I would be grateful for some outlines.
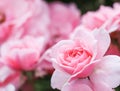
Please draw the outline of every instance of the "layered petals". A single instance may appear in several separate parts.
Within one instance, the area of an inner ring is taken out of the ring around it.
[[[56,89],[54,88],[61,89],[62,89],[63,85],[69,80],[70,76],[70,75],[66,73],[59,70],[55,70],[51,79],[51,84],[52,88]],[[62,80],[61,81],[61,79],[62,79]]]
[[[86,30],[82,30],[85,28],[78,27],[73,33],[71,36],[72,37],[68,40],[63,40],[59,42],[51,48],[51,54],[53,66],[55,69],[55,73],[53,73],[52,82],[56,80],[56,81],[58,80],[54,78],[60,76],[56,75],[56,70],[57,72],[57,74],[63,74],[60,72],[63,72],[64,73],[63,76],[66,77],[65,73],[68,74],[71,76],[68,79],[67,77],[67,81],[64,81],[63,79],[63,84],[62,82],[61,87],[56,86],[55,84],[52,84],[52,87],[55,88],[61,89],[62,85],[63,87],[68,81],[68,83],[74,81],[74,80],[79,78],[81,79],[89,77],[93,72],[94,74],[94,69],[96,69],[96,66],[102,61],[101,59],[104,55],[108,48],[110,44],[110,38],[108,33],[103,29],[97,29],[93,32],[90,32]],[[100,40],[101,39],[103,40]],[[105,46],[102,46],[103,45]]]

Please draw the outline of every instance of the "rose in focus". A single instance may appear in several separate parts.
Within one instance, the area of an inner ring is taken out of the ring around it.
[[[76,84],[76,90],[74,91],[82,91],[88,88],[84,87],[80,88],[81,87],[79,83],[83,83],[82,82],[84,79],[84,83],[89,83],[88,87],[89,87],[88,90],[86,91],[100,91],[100,89],[96,86],[98,86],[104,89],[110,89],[104,91],[112,91],[112,88],[114,88],[118,86],[119,82],[111,84],[109,82],[105,82],[103,81],[105,80],[100,80],[100,84],[99,81],[97,82],[101,85],[97,85],[96,81],[97,81],[96,79],[103,79],[101,78],[105,75],[109,76],[110,75],[106,75],[113,71],[109,70],[111,69],[108,69],[109,72],[107,73],[107,70],[106,70],[105,70],[106,74],[103,72],[103,76],[101,75],[99,77],[99,73],[96,73],[97,71],[105,69],[107,67],[109,68],[109,66],[111,67],[111,65],[107,64],[108,61],[112,62],[114,62],[109,59],[111,58],[115,61],[115,65],[118,61],[119,63],[119,65],[117,67],[120,65],[120,58],[117,56],[112,55],[110,56],[104,56],[109,47],[110,43],[110,37],[108,33],[103,29],[99,29],[95,30],[92,32],[90,32],[81,27],[78,27],[72,35],[70,40],[63,40],[59,42],[55,45],[53,47],[51,50],[52,60],[55,70],[52,77],[51,82],[52,87],[55,88],[59,89],[63,91],[71,91],[74,89],[70,89],[68,88],[73,88],[75,87],[69,84],[75,83],[72,85]],[[117,70],[119,73],[119,69],[117,69],[112,73],[115,73],[118,77],[116,70]],[[98,67],[102,64],[105,64],[105,67]],[[119,80],[119,76],[118,78],[112,80],[118,80]],[[75,80],[77,80],[77,84],[76,82],[74,83]],[[111,80],[109,79],[107,79],[107,81]],[[115,75],[113,74],[111,74],[111,75]],[[106,86],[107,84],[108,86],[108,87]],[[113,67],[114,69],[114,66],[112,66]],[[112,79],[111,76],[110,77]],[[105,83],[105,85],[103,84]],[[117,85],[114,85],[115,84]]]

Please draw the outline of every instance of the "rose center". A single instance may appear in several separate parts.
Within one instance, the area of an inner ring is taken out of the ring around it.
[[[71,59],[75,59],[81,57],[79,56],[83,55],[83,49],[79,47],[80,48],[76,48],[69,50],[68,50],[65,52],[64,59],[69,62],[71,62]]]
[[[66,65],[69,65],[70,63],[70,66],[73,61],[75,58],[75,60],[80,58],[84,53],[83,54],[84,50],[81,48],[75,48],[73,49],[67,50],[64,54],[64,59],[67,60],[63,63]]]
[[[0,12],[0,23],[1,25],[4,21],[5,23],[5,18],[6,18],[4,13]]]
[[[69,52],[69,56],[72,57],[80,56],[83,52],[82,50],[75,49],[70,51]]]

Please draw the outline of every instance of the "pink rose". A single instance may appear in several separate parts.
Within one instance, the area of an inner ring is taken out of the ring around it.
[[[100,10],[89,12],[88,12],[82,16],[81,23],[81,25],[85,26],[87,28],[91,31],[96,28],[104,27],[109,33],[110,33],[119,29],[120,21],[119,16],[120,18],[120,13],[118,9],[118,6],[120,9],[120,4],[116,3],[115,3],[113,7],[114,8],[106,6],[102,6],[98,9]]]
[[[13,40],[9,41],[2,45],[1,50],[1,56],[4,60],[4,63],[15,69],[29,70],[33,70],[36,66],[38,62],[40,56],[43,51],[45,43],[45,41],[44,37],[40,36],[42,37],[35,38],[28,36],[26,36],[26,37],[20,40]]]
[[[38,36],[44,35],[48,36],[46,31],[49,23],[49,19],[48,8],[47,4],[43,1],[39,0],[18,0],[20,1],[12,0],[13,1],[7,0],[0,0],[1,4],[0,2],[0,33],[1,31],[0,36],[0,43],[2,43],[6,40],[8,39],[12,39],[21,38],[27,35]]]
[[[100,90],[93,90],[93,89],[99,89],[96,87],[99,86],[99,85],[97,85],[96,80],[94,80],[94,79],[99,79],[100,78],[101,80],[98,80],[98,82],[102,88],[111,89],[111,88],[117,87],[119,82],[120,77],[118,77],[116,70],[119,72],[120,71],[119,69],[116,69],[116,67],[120,66],[120,58],[116,56],[106,56],[105,58],[104,55],[106,52],[110,44],[110,38],[108,33],[104,29],[95,30],[93,32],[88,32],[89,31],[83,30],[81,27],[79,27],[75,31],[71,36],[71,39],[70,40],[63,40],[57,43],[51,50],[52,59],[55,70],[51,79],[51,84],[53,88],[57,88],[63,91],[70,91],[70,90],[66,90],[66,85],[68,85],[68,87],[76,88],[76,90],[75,91],[100,91]],[[99,72],[99,70],[105,71],[107,75],[108,79],[104,82],[104,80],[102,81],[102,77],[104,78],[106,78],[106,77],[103,77],[105,74],[104,72],[99,75],[99,73],[96,73],[98,68],[98,72]],[[111,75],[114,75],[117,76],[117,78],[113,79],[111,82],[110,78],[112,79],[112,76],[109,76],[109,71]],[[77,83],[73,83],[78,85],[70,85],[74,80],[78,80]],[[83,87],[83,89],[80,89],[81,86],[79,86],[79,84],[83,84],[82,86],[84,86],[84,84],[86,84],[85,87]],[[110,69],[107,70],[106,68],[112,67],[115,71]],[[114,63],[115,65],[112,66],[111,64]],[[92,85],[89,87],[90,84],[92,83],[93,85]],[[113,84],[109,84],[112,83],[113,80],[114,83]],[[111,91],[111,90],[105,90],[105,91]],[[83,80],[85,80],[85,82],[83,83]],[[104,86],[104,83],[107,84]],[[71,91],[73,91],[73,89],[71,89]],[[89,89],[89,90],[85,90],[85,89]],[[102,65],[105,65],[102,67]],[[101,68],[99,68],[99,65]],[[79,80],[81,80],[79,83]],[[105,86],[108,85],[108,87]],[[110,60],[110,62],[108,62]],[[103,74],[103,76],[101,74]],[[98,78],[98,76],[100,77]],[[115,61],[115,64],[114,61]],[[108,65],[107,62],[108,62]],[[110,66],[109,63],[110,63]],[[91,79],[94,78],[94,79]],[[109,81],[109,82],[106,82]],[[76,87],[73,86],[76,86]],[[115,66],[116,65],[116,67]],[[87,81],[88,80],[88,82]]]
[[[73,30],[80,22],[80,12],[74,4],[70,4],[68,5],[58,2],[53,2],[55,3],[51,3],[49,4],[50,18],[50,24],[49,29],[48,33],[49,32],[51,37],[50,42],[51,42],[50,45],[54,45],[53,44],[58,42],[59,41],[63,39],[67,39],[69,36],[69,35]]]
[[[101,27],[106,21],[107,20],[111,17],[113,16],[113,11],[111,7],[101,6],[99,10],[95,11],[92,11],[88,12],[82,16],[81,23],[82,24],[88,28],[88,29],[93,30],[93,29]]]
[[[27,12],[30,12],[30,15],[26,21],[22,22],[22,24],[16,26],[19,27],[20,32],[17,30],[13,32],[13,35],[18,37],[18,34],[20,38],[26,36],[26,35],[30,35],[36,37],[43,35],[42,36],[44,35],[48,37],[48,33],[47,33],[49,22],[50,24],[49,11],[48,5],[44,2],[45,1],[40,0],[27,0],[27,1],[29,8]],[[16,21],[19,23],[20,23],[20,21]]]
[[[28,13],[30,12],[27,12],[28,8],[28,4],[27,6],[28,3],[24,0],[17,1],[15,0],[9,1],[11,0],[0,0],[1,4],[0,2],[0,33],[1,31],[0,36],[0,43],[4,42],[11,34],[13,30],[13,27],[17,25],[19,23],[15,22],[17,23],[13,23],[16,21],[20,21],[18,22],[20,23],[26,20],[26,17],[27,19],[29,15]]]

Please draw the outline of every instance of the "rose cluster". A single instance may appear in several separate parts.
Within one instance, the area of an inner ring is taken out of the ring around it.
[[[18,91],[23,85],[28,79],[29,81],[28,73],[31,72],[32,80],[36,80],[34,78],[44,77],[46,75],[51,75],[51,87],[54,89],[58,89],[62,91],[114,91],[114,89],[120,85],[120,13],[119,8],[120,10],[120,4],[116,3],[111,7],[106,6],[102,6],[96,11],[90,11],[82,15],[80,11],[74,3],[66,4],[57,1],[57,2],[48,3],[43,0],[0,0],[0,91]]]

